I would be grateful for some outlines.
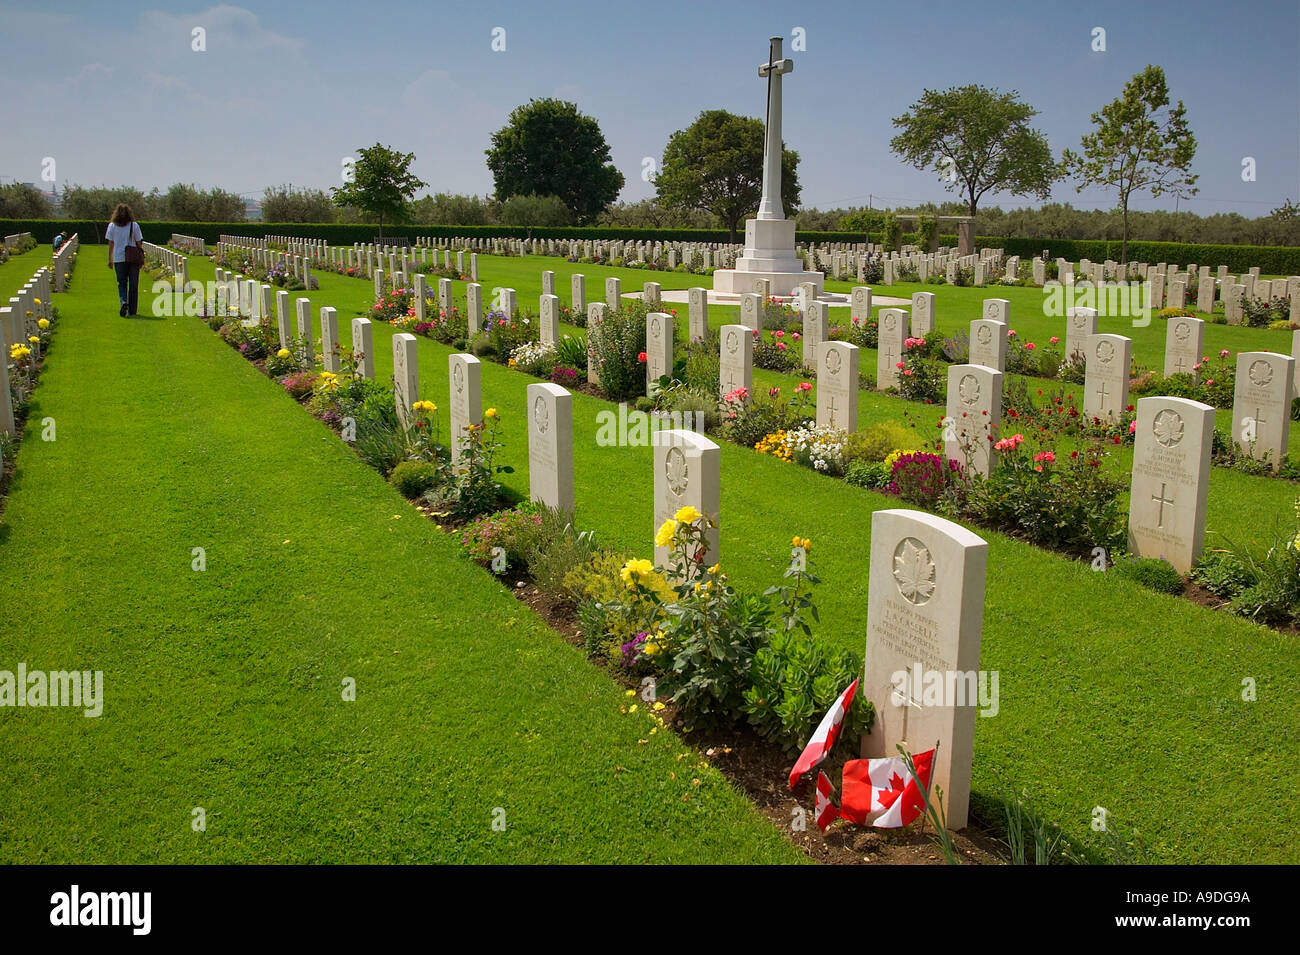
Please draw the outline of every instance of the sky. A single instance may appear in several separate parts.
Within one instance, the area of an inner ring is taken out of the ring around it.
[[[765,82],[756,75],[771,36],[782,35],[795,70],[784,78],[784,141],[799,152],[803,207],[896,206],[952,198],[935,173],[904,166],[889,150],[892,122],[925,90],[975,83],[1018,93],[1040,113],[1034,120],[1058,155],[1090,129],[1090,115],[1121,93],[1125,81],[1151,63],[1164,67],[1173,99],[1183,101],[1199,144],[1193,169],[1201,193],[1178,208],[1258,216],[1300,194],[1300,0],[1061,2],[744,2],[448,2],[396,3],[385,0],[219,4],[172,0],[165,9],[114,3],[0,3],[0,57],[7,79],[0,103],[0,182],[161,187],[182,181],[258,197],[269,184],[325,188],[341,183],[343,159],[377,141],[416,155],[413,171],[435,192],[490,194],[493,185],[483,152],[515,106],[547,95],[572,101],[599,122],[626,182],[621,198],[632,201],[654,195],[643,174],[672,134],[709,108],[763,117]],[[1051,198],[1085,208],[1114,208],[1115,193],[1061,182]],[[987,195],[983,203],[1010,207],[1038,204],[1019,197]],[[1174,200],[1138,197],[1133,209],[1175,208]],[[1255,180],[1243,181],[1243,161],[1254,159]],[[1097,29],[1104,30],[1105,52],[1095,51]]]

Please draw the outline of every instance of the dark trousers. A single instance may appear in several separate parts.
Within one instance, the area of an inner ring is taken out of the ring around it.
[[[140,266],[117,261],[114,265],[118,284],[119,304],[128,304],[128,314],[133,315],[137,314]]]

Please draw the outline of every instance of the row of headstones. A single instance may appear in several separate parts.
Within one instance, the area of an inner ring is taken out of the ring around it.
[[[65,291],[68,278],[73,269],[79,248],[79,234],[74,233],[53,255],[52,264],[54,291],[59,292]]]
[[[204,238],[172,233],[169,244],[174,248],[185,253],[202,255],[206,255],[206,244]]]
[[[53,271],[47,267],[41,267],[8,302],[8,306],[0,307],[0,433],[13,434],[16,426],[11,395],[10,346],[20,344],[30,348],[35,359],[39,359],[39,344],[30,341],[37,333],[39,320],[53,318],[51,295],[53,287]]]
[[[375,272],[382,269],[390,275],[402,274],[409,275],[418,266],[437,265],[437,251],[433,250],[432,261],[429,248],[414,249],[358,243],[351,248],[323,245],[293,245],[282,251],[271,247],[274,237],[256,240],[239,237],[223,236],[217,247],[218,256],[231,248],[251,253],[254,261],[264,266],[277,265],[304,277],[310,264],[327,264],[336,268],[360,269],[366,277],[373,277]],[[477,253],[471,253],[468,258],[470,281],[478,281]],[[463,250],[455,253],[457,271],[465,274],[467,259]],[[443,249],[442,267],[451,268],[452,252]]]
[[[301,280],[305,285],[309,284],[311,260],[309,255],[274,250],[255,245],[246,245],[225,241],[224,236],[217,246],[218,259],[231,250],[248,253],[253,263],[268,269],[276,268]]]
[[[24,232],[22,233],[11,234],[4,237],[4,245],[6,249],[11,249],[18,244],[26,239],[32,238],[31,232]]]

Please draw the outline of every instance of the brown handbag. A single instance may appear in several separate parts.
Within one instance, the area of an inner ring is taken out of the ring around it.
[[[145,261],[144,251],[141,244],[127,244],[124,251],[124,260],[127,265],[143,266]]]

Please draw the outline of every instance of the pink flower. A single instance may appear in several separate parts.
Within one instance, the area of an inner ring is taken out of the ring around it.
[[[759,329],[753,329],[752,332],[754,338],[757,339],[759,338],[761,333]]]
[[[780,387],[770,387],[769,390],[769,397],[775,398],[779,396],[780,392]]]
[[[914,372],[910,369],[904,369],[903,373],[905,377],[906,376],[912,376]]]
[[[1221,359],[1225,359],[1229,357],[1229,350],[1222,349],[1219,356]]]
[[[1129,433],[1134,434],[1136,430],[1137,425],[1136,424],[1136,420],[1130,423],[1129,429]]]
[[[800,341],[802,336],[798,331],[792,334],[793,340],[797,342]]]
[[[783,342],[778,342],[777,345],[778,349],[783,351],[787,350],[787,345]]]
[[[901,361],[900,361],[896,363],[896,368],[901,369],[905,368],[905,363]]]
[[[775,338],[779,339],[783,338],[785,334],[783,330],[778,329],[774,333]]]
[[[801,392],[807,392],[811,391],[813,387],[810,382],[800,382],[796,387],[796,391]]]
[[[1054,345],[1059,343],[1059,338],[1056,336],[1052,336],[1050,339],[1050,343]]]
[[[1033,342],[1029,342],[1025,344],[1026,351],[1030,351],[1034,350],[1036,346]]]
[[[1036,453],[1033,457],[1033,460],[1037,463],[1043,463],[1041,462],[1052,463],[1055,461],[1055,457],[1054,452],[1050,451]]]
[[[1016,337],[1016,331],[1013,329],[1009,329],[1006,335],[1010,338]]]
[[[1212,379],[1207,379],[1205,383],[1207,387],[1212,385],[1214,384],[1214,380]]]

